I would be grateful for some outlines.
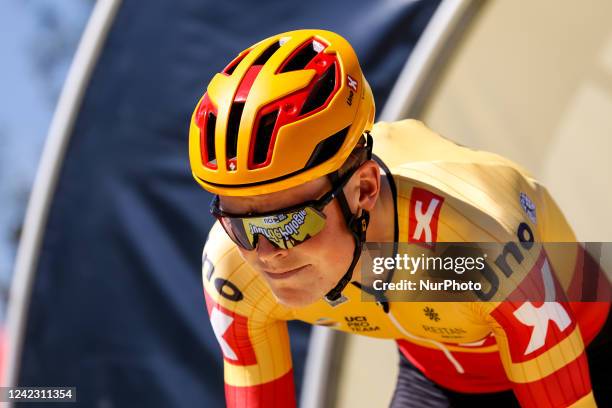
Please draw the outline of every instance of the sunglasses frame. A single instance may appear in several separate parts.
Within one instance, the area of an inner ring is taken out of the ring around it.
[[[226,228],[221,218],[226,218],[243,219],[264,217],[293,212],[310,207],[317,213],[321,215],[324,220],[326,219],[323,209],[339,194],[352,176],[360,166],[358,166],[346,174],[338,184],[318,199],[311,200],[287,207],[279,209],[258,213],[251,212],[244,214],[239,214],[222,211],[219,207],[219,195],[214,196],[210,204],[210,212],[220,223],[225,230]],[[233,242],[247,250],[251,250],[235,240],[230,233],[226,230]]]

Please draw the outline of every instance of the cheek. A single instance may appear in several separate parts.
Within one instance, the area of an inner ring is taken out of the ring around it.
[[[326,224],[323,230],[299,247],[303,255],[313,259],[317,266],[324,271],[331,271],[338,270],[343,274],[350,263],[354,249],[354,245],[352,237],[346,228],[344,220],[337,205],[335,208],[330,205],[331,208],[326,212]],[[327,273],[331,276],[337,274]]]

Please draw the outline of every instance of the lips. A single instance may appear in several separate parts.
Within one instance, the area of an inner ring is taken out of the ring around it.
[[[286,279],[296,275],[306,269],[306,268],[311,265],[307,265],[300,267],[286,271],[276,271],[264,270],[264,272],[269,278],[274,279]]]

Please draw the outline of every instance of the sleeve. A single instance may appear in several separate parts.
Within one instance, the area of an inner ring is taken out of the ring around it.
[[[513,385],[513,391],[523,407],[548,407],[595,406],[592,392],[586,355],[582,337],[571,308],[561,302],[500,302],[491,312],[493,331],[498,344],[501,360],[508,378]]]
[[[584,319],[577,315],[576,302],[569,302],[566,295],[570,278],[574,274],[576,262],[574,254],[581,249],[569,224],[545,188],[537,184],[532,196],[537,197],[533,212],[538,211],[537,225],[531,224],[535,231],[535,244],[531,250],[531,261],[527,260],[518,267],[523,277],[516,286],[513,285],[506,301],[488,304],[489,312],[488,317],[496,337],[503,366],[508,378],[513,383],[513,390],[521,405],[527,407],[596,407],[592,392],[585,346]],[[537,242],[548,242],[554,244],[540,246]],[[554,243],[568,242],[565,246]]]
[[[246,263],[240,256],[238,251],[225,235],[221,228],[216,223],[209,235],[209,239],[204,249],[202,270],[205,298],[210,321],[224,357],[224,375],[226,403],[228,407],[296,407],[292,365],[287,325],[285,319],[290,313],[275,301],[266,284]]]

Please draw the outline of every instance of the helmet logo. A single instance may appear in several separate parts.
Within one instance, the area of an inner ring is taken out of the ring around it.
[[[237,167],[236,162],[236,158],[232,158],[232,159],[227,160],[228,167],[230,171],[235,171]]]
[[[350,89],[355,92],[357,92],[357,90],[358,84],[356,80],[351,77],[352,76],[347,75],[347,84]]]
[[[349,94],[346,101],[347,105],[352,106],[353,97],[355,92],[357,92],[357,85],[358,85],[357,81],[348,75],[347,76],[347,85],[349,89]]]

